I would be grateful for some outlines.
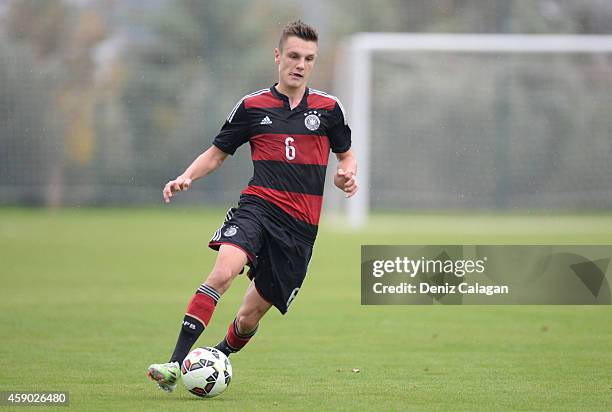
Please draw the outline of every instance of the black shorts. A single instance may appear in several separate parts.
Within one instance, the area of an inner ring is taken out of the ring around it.
[[[247,275],[254,280],[256,289],[263,298],[272,304],[284,315],[287,311],[289,306],[296,296],[306,276],[308,265],[312,255],[312,245],[305,242],[292,235],[289,230],[260,208],[256,202],[251,202],[242,197],[238,208],[231,208],[227,213],[223,225],[215,232],[208,246],[217,251],[222,244],[230,244],[239,248],[245,252],[249,260],[250,269]]]

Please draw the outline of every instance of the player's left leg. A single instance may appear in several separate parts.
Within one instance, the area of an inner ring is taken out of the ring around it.
[[[238,352],[247,344],[257,331],[259,322],[270,308],[272,304],[263,298],[256,289],[254,280],[252,280],[248,287],[235,319],[230,325],[226,337],[215,347],[223,352],[228,356],[232,353]]]

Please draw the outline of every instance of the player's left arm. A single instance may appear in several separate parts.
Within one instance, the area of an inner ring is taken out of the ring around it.
[[[336,155],[338,162],[336,173],[334,177],[334,183],[337,187],[345,192],[345,197],[351,197],[358,191],[358,185],[356,177],[357,169],[357,162],[351,149],[342,153],[336,153]]]

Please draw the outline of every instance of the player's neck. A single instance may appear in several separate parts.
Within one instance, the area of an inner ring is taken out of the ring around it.
[[[278,92],[288,97],[289,101],[290,108],[292,109],[298,106],[301,102],[305,93],[306,85],[299,88],[288,88],[280,82],[275,86]]]

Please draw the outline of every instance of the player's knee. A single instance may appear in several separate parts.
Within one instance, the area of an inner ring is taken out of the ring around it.
[[[211,272],[208,277],[206,283],[211,286],[221,294],[229,287],[233,279],[238,273],[230,267],[225,265],[216,265]]]

